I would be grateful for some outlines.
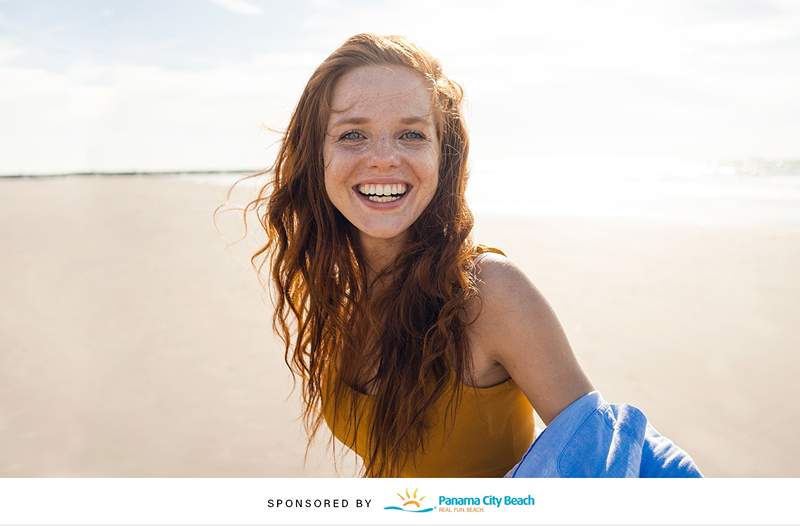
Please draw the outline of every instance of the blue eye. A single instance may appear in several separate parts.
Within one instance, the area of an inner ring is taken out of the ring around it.
[[[352,130],[347,132],[340,137],[340,140],[349,141],[355,141],[365,137],[362,134],[356,130]]]
[[[410,134],[414,136],[410,137],[413,139],[421,140],[419,139],[424,140],[425,136],[419,132],[413,130],[409,130],[402,135],[406,136]]]

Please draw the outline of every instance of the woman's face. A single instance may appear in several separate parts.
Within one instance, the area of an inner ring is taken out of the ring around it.
[[[422,77],[412,70],[401,66],[361,66],[344,74],[335,85],[323,152],[325,168],[324,179],[326,191],[334,206],[359,230],[362,243],[368,238],[385,239],[403,239],[406,231],[420,216],[434,196],[438,183],[439,147],[431,101],[431,93]]]

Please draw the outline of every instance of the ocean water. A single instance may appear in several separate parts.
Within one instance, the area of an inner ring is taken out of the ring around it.
[[[551,158],[531,160],[522,159],[476,162],[471,166],[468,199],[475,212],[535,215],[638,218],[644,220],[669,223],[711,225],[788,223],[800,225],[800,161],[758,160],[723,162],[708,162],[655,159],[577,159]]]
[[[765,159],[711,162],[645,158],[551,157],[552,158],[480,159],[471,161],[467,197],[471,208],[477,213],[535,216],[606,217],[635,218],[645,221],[699,225],[737,225],[788,224],[800,226],[800,161]],[[252,171],[239,171],[137,173],[138,177],[161,176],[178,176],[194,182],[228,187]],[[237,196],[254,194],[266,180],[265,175],[241,181],[236,191]],[[121,174],[81,174],[86,175],[112,176]]]

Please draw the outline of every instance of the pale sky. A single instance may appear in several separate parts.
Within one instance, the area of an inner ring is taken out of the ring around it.
[[[277,135],[266,128],[282,129],[314,67],[349,36],[362,31],[403,34],[441,59],[446,72],[465,87],[474,161],[583,156],[648,157],[713,160],[800,157],[800,1],[729,1],[533,2],[420,2],[208,0],[72,1],[0,0],[0,174],[83,171],[226,169],[266,167],[271,161]]]

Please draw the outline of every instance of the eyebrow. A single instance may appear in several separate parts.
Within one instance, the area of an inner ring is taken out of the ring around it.
[[[363,117],[348,117],[339,120],[333,123],[331,127],[337,127],[346,124],[365,124],[371,121],[369,118]],[[410,117],[405,117],[400,120],[401,124],[408,125],[421,123],[426,124],[431,124],[430,119],[426,116],[408,116]]]

